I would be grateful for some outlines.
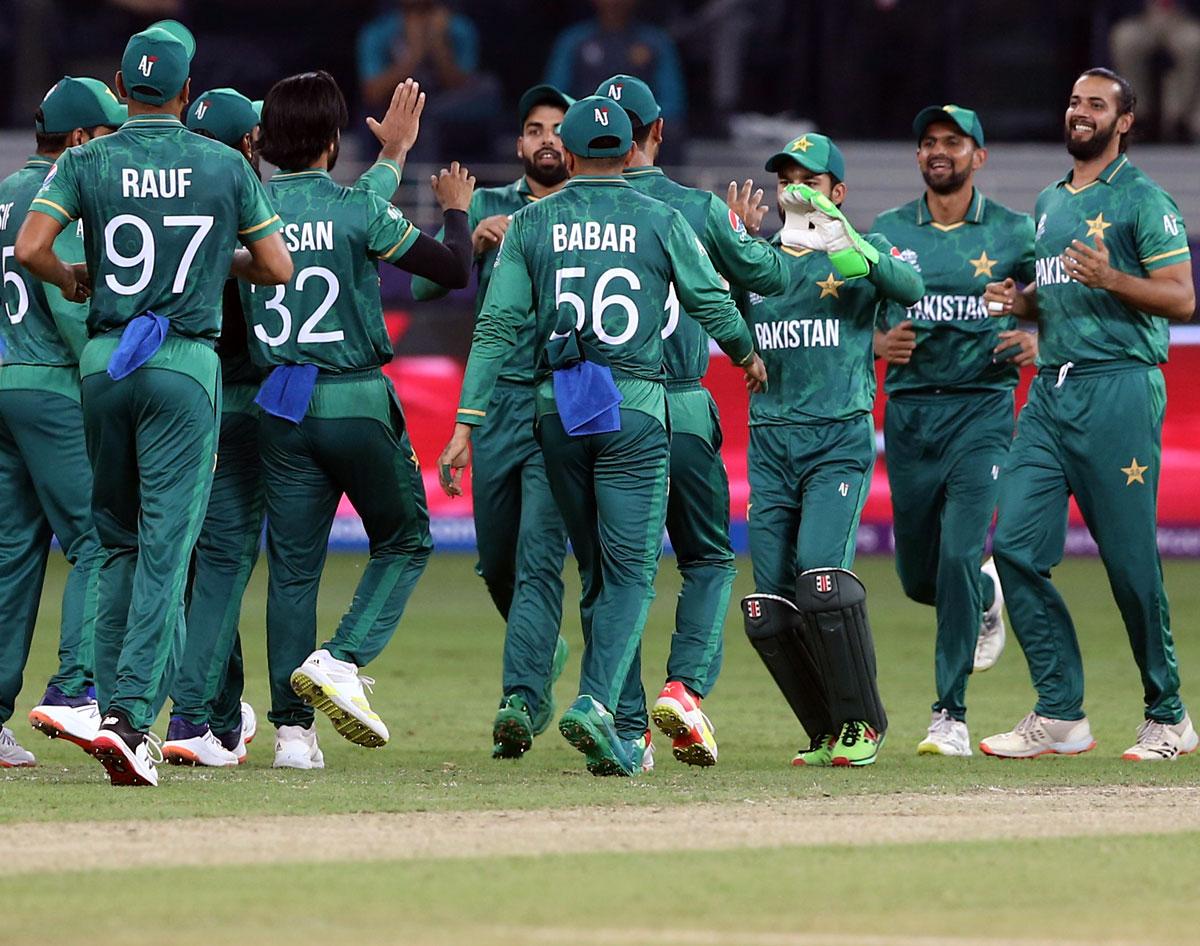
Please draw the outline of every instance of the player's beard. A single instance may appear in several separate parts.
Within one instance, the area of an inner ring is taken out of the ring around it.
[[[1090,138],[1078,141],[1072,140],[1071,124],[1069,120],[1065,125],[1065,139],[1068,152],[1073,158],[1083,161],[1091,160],[1101,155],[1107,148],[1116,133],[1116,118],[1106,128],[1097,124]]]
[[[966,184],[971,174],[970,162],[961,170],[955,169],[952,162],[950,175],[946,177],[936,178],[927,170],[922,170],[922,176],[928,188],[936,194],[946,195],[958,192]]]
[[[561,154],[557,152],[558,160],[555,164],[547,166],[539,164],[536,156],[542,152],[538,151],[532,158],[528,157],[523,159],[526,176],[543,187],[553,187],[563,182],[568,177],[566,166]]]

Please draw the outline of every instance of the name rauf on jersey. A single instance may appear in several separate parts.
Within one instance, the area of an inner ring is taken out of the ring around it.
[[[824,347],[840,347],[840,321],[836,318],[824,318],[822,319],[796,319],[754,323],[754,329],[758,349],[763,350],[788,349]]]
[[[907,309],[908,316],[913,319],[940,321],[969,320],[984,319],[990,317],[982,295],[927,294]]]
[[[1072,279],[1065,269],[1061,256],[1056,255],[1037,259],[1035,263],[1036,281],[1037,286],[1063,284],[1071,283]]]
[[[283,236],[289,252],[308,251],[332,251],[334,247],[334,238],[333,221],[306,221],[302,223],[290,222],[283,227]]]
[[[553,251],[560,252],[578,250],[606,250],[625,253],[636,253],[636,227],[629,224],[600,223],[595,221],[587,221],[583,223],[557,223],[552,226]]]
[[[191,182],[192,168],[153,169],[147,168],[121,168],[122,196],[126,198],[144,198],[165,199],[185,197]]]

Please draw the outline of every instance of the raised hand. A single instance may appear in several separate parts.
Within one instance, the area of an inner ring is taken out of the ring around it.
[[[728,189],[726,201],[728,206],[740,217],[749,233],[757,234],[761,228],[761,224],[768,210],[768,206],[761,201],[765,193],[761,187],[752,193],[753,181],[748,178],[743,184],[740,191],[736,182],[730,182]]]
[[[381,155],[393,160],[402,160],[415,144],[419,134],[420,119],[427,97],[415,80],[408,78],[394,89],[391,101],[382,121],[367,117],[367,125],[383,147]]]
[[[438,175],[431,177],[430,182],[435,196],[443,210],[467,210],[474,190],[476,178],[456,161],[451,163],[449,169],[443,168]]]

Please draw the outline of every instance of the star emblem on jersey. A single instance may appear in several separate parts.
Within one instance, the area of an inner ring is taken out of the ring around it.
[[[1103,238],[1106,229],[1113,225],[1109,222],[1105,222],[1102,211],[1094,218],[1085,220],[1088,226],[1087,237],[1098,237]]]
[[[813,145],[806,135],[802,135],[791,143],[788,150],[794,152],[806,153]]]
[[[831,271],[825,281],[817,281],[816,284],[821,290],[819,298],[823,299],[828,296],[839,298],[838,288],[844,285],[844,280],[837,280]]]
[[[1148,465],[1139,465],[1135,456],[1128,467],[1121,468],[1121,472],[1127,475],[1127,486],[1131,485],[1135,483],[1145,484],[1144,473],[1149,469]]]
[[[988,257],[986,251],[983,251],[979,257],[975,259],[970,259],[969,262],[974,268],[974,277],[985,276],[989,278],[993,278],[993,269],[997,261]]]

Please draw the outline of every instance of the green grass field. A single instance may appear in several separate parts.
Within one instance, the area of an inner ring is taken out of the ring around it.
[[[1161,835],[898,843],[881,846],[756,847],[698,854],[632,852],[512,858],[488,857],[306,866],[303,831],[281,840],[279,865],[128,869],[120,875],[147,905],[136,909],[148,919],[162,903],[173,926],[164,940],[158,919],[133,929],[105,917],[57,915],[54,936],[44,924],[56,912],[62,883],[101,887],[113,873],[65,875],[71,864],[3,878],[4,898],[20,921],[0,924],[0,943],[60,942],[83,935],[93,942],[293,942],[299,927],[324,943],[367,942],[802,943],[1194,942],[1200,935],[1182,912],[1200,874],[1200,835],[1165,832]],[[1140,767],[1119,761],[1141,719],[1141,687],[1099,563],[1070,560],[1055,575],[1075,614],[1088,673],[1087,709],[1100,746],[1087,756],[1014,762],[916,757],[932,698],[932,611],[904,600],[888,558],[862,559],[891,730],[879,764],[864,770],[795,770],[788,764],[803,735],[730,613],[725,670],[706,708],[717,726],[721,763],[712,771],[684,768],[660,745],[657,772],[636,780],[593,779],[553,727],[519,763],[490,759],[490,723],[498,697],[502,627],[467,556],[435,556],[389,649],[369,671],[377,680],[372,703],[392,728],[392,744],[381,750],[358,750],[319,722],[328,769],[311,773],[272,771],[263,646],[264,569],[257,571],[243,610],[248,691],[263,724],[247,765],[231,773],[163,768],[158,791],[111,790],[97,764],[71,745],[46,741],[23,722],[53,665],[61,567],[52,572],[26,685],[11,726],[39,758],[40,768],[0,774],[0,821],[10,823],[232,816],[550,808],[593,805],[670,806],[699,802],[795,801],[799,818],[805,800],[866,794],[993,795],[1067,788],[1200,786],[1200,758]],[[972,680],[969,698],[972,740],[1012,726],[1034,701],[1022,655],[1012,638],[998,667]],[[1185,679],[1200,657],[1192,626],[1200,608],[1200,565],[1169,562],[1167,576]],[[646,684],[652,695],[660,685],[678,580],[670,559],[665,560],[645,642]],[[321,597],[321,626],[332,628],[350,596],[362,559],[332,555]],[[561,707],[573,696],[581,644],[572,581],[564,625],[574,653],[557,693]],[[277,900],[296,897],[295,916]],[[750,591],[747,566],[736,589]],[[676,877],[679,864],[696,874]]]

